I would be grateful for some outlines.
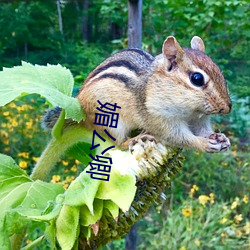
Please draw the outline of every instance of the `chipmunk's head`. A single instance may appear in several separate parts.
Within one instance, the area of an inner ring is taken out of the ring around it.
[[[230,112],[232,106],[227,87],[226,82],[222,73],[216,64],[204,53],[205,47],[202,39],[198,36],[194,36],[191,41],[191,48],[181,48],[175,37],[171,36],[165,40],[162,49],[162,53],[161,60],[163,64],[164,71],[167,75],[167,77],[173,77],[175,83],[178,84],[186,98],[190,98],[194,105],[196,110],[205,114],[222,113],[226,114]]]

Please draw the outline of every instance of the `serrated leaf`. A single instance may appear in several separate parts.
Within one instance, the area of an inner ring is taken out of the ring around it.
[[[79,142],[68,149],[66,153],[71,157],[78,160],[83,163],[87,166],[93,159],[89,156],[90,152],[93,156],[95,156],[96,150],[90,150],[91,146],[92,145],[84,142]]]
[[[32,182],[32,184],[29,189],[26,195],[26,196],[20,205],[20,207],[24,208],[28,210],[29,208],[34,209],[40,210],[41,212],[46,208],[48,201],[53,200],[55,199],[57,195],[64,192],[64,188],[60,185],[56,184],[43,182],[39,180]]]
[[[123,212],[124,212],[128,211],[131,204],[135,195],[136,189],[136,181],[135,177],[129,174],[125,175],[121,175],[118,171],[113,169],[114,170],[111,170],[110,180],[108,181],[102,181],[100,185],[96,194],[96,198],[102,199],[111,200],[121,208]]]
[[[86,205],[80,207],[80,225],[83,226],[88,226],[94,224],[102,217],[103,211],[103,200],[95,199],[93,203],[93,206],[94,214],[92,214]]]
[[[27,182],[31,182],[30,178],[29,178],[26,176],[16,176],[18,177],[13,177],[0,181],[0,203],[2,199],[10,192],[15,188],[23,183]]]
[[[15,188],[9,193],[1,200],[0,221],[2,220],[4,216],[6,212],[6,211],[12,208],[16,208],[17,206],[21,204],[25,197],[27,193],[27,192],[32,184],[32,182],[27,182],[29,183],[24,183],[20,185]]]
[[[14,160],[14,159],[9,156],[1,154],[0,155],[0,181],[3,180],[14,177],[21,176],[26,176],[28,179],[28,175],[18,166]]]
[[[56,221],[56,237],[62,249],[67,250],[71,250],[73,247],[78,236],[79,232],[79,220],[80,208],[78,207],[74,207],[66,205],[64,205],[61,210],[59,216]]]
[[[80,174],[70,185],[68,189],[66,190],[64,204],[66,204],[72,206],[81,206],[86,204],[92,214],[93,214],[93,202],[97,191],[100,184],[101,180],[93,180],[87,172],[86,174],[86,170]]]
[[[60,65],[49,65],[45,66],[33,65],[22,61],[22,66],[17,66],[13,68],[4,68],[2,72],[0,72],[0,107],[8,103],[13,100],[17,97],[23,95],[36,93],[44,97],[54,106],[59,106],[65,110],[66,114],[66,118],[71,118],[74,120],[78,121],[78,122],[84,118],[83,110],[80,104],[76,98],[71,97],[73,89],[74,80],[70,71],[64,67]]]

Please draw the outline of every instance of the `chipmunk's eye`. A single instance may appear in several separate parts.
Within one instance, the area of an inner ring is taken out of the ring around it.
[[[192,83],[196,86],[200,87],[204,85],[204,78],[202,74],[198,72],[194,72],[196,73],[191,73],[190,75],[190,79]]]

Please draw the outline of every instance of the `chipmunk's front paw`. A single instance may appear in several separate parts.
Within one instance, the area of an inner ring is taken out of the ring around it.
[[[156,142],[156,141],[155,137],[152,136],[148,134],[142,134],[137,136],[129,142],[129,149],[132,153],[133,149],[132,149],[134,145],[138,143],[144,148],[145,143],[147,140],[153,142],[157,143]]]
[[[230,146],[230,142],[229,140],[224,134],[220,133],[213,133],[215,134],[211,134],[208,139],[208,145],[207,152],[218,152],[227,150]]]

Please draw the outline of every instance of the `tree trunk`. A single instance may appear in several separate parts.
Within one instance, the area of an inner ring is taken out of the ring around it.
[[[141,48],[142,46],[142,0],[129,0],[128,3],[128,16],[129,14],[128,23],[128,47],[131,48]]]
[[[131,228],[129,233],[127,234],[126,239],[125,249],[128,250],[136,250],[137,234],[137,224],[134,224]]]
[[[82,3],[83,16],[82,17],[82,39],[86,41],[90,40],[89,39],[89,27],[88,12],[89,4],[89,0],[83,0]]]
[[[60,4],[60,0],[57,0],[57,9],[58,13],[59,25],[59,29],[62,36],[63,36],[63,26],[62,17]]]

